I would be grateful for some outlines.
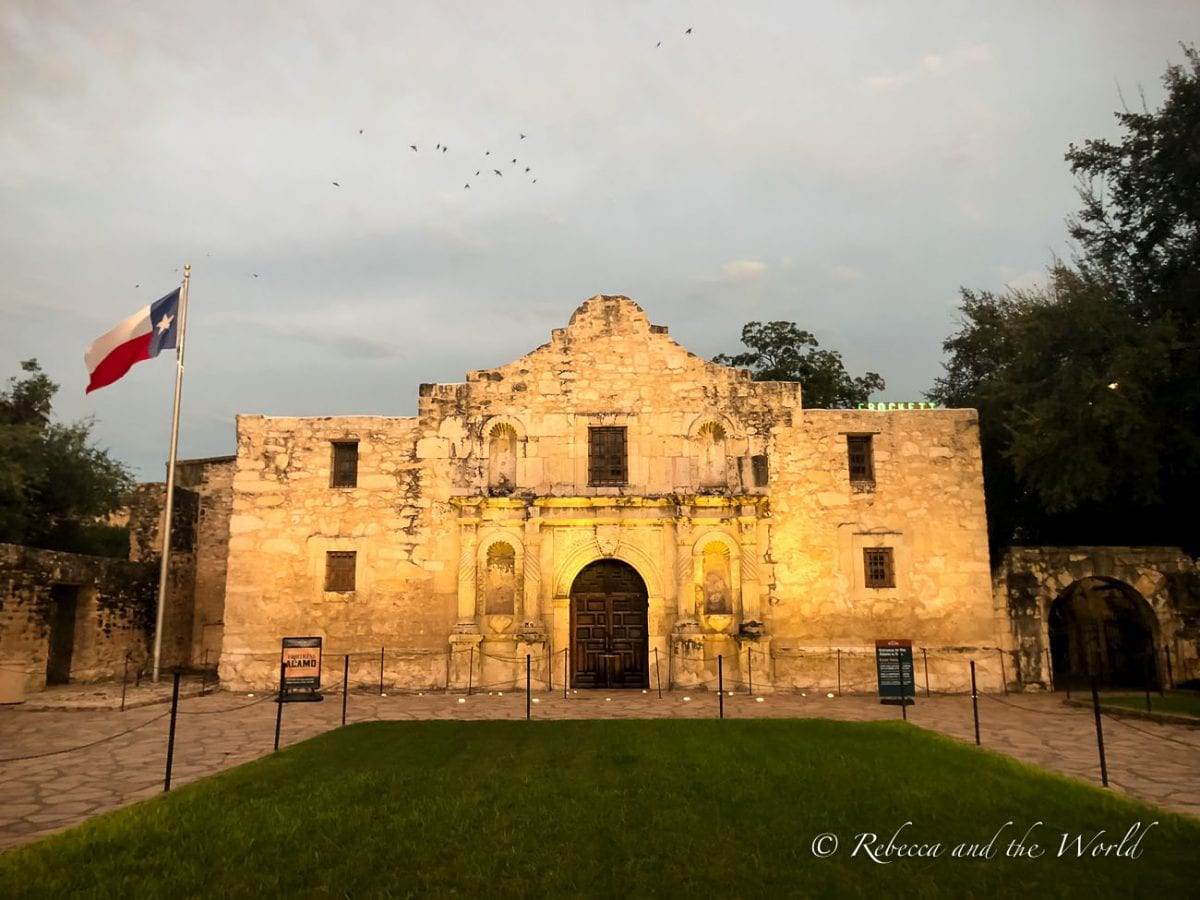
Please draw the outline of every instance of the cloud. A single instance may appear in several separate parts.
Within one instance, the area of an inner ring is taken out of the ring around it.
[[[768,267],[766,263],[754,260],[734,260],[723,265],[722,270],[726,279],[734,281],[742,281],[758,279],[765,273]]]
[[[862,83],[864,87],[873,92],[890,92],[898,90],[907,79],[903,76],[869,76],[862,79]]]
[[[992,53],[988,45],[978,44],[967,47],[955,49],[947,55],[935,53],[926,54],[908,69],[897,74],[869,76],[862,78],[862,85],[869,91],[879,93],[895,92],[911,82],[917,82],[928,77],[942,77],[952,73],[966,66],[985,64],[992,60]]]
[[[828,274],[831,281],[841,284],[848,284],[858,282],[864,280],[866,276],[863,272],[850,266],[838,264],[832,267],[828,270]]]

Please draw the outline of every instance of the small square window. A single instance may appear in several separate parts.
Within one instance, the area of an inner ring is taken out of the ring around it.
[[[625,484],[627,480],[626,447],[626,427],[590,427],[589,432],[589,484],[594,485]]]
[[[893,549],[889,547],[882,548],[864,548],[865,586],[869,588],[895,588],[895,579],[893,559]]]
[[[873,483],[875,479],[873,464],[872,435],[848,435],[847,440],[850,481],[856,483]]]
[[[331,487],[352,488],[357,486],[358,450],[358,442],[332,442],[333,454],[331,478]]]
[[[326,555],[325,592],[353,592],[356,588],[356,551],[328,551]]]

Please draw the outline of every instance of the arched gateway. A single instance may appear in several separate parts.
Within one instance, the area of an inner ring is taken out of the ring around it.
[[[571,684],[572,688],[648,688],[648,593],[645,583],[633,567],[619,560],[605,559],[588,564],[575,578],[570,592]]]

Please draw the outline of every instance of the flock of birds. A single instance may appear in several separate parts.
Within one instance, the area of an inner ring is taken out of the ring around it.
[[[467,178],[463,185],[463,190],[471,190],[471,178],[504,177],[504,171],[496,166],[511,166],[518,177],[529,177],[530,184],[535,184],[539,181],[534,175],[532,166],[526,165],[520,156],[513,156],[506,164],[502,160],[500,154],[493,155],[490,149],[484,149],[482,158],[478,158],[475,164],[479,166],[472,175],[468,170]],[[446,154],[450,148],[446,145],[436,141],[433,154]],[[420,145],[415,143],[407,146],[414,153],[420,153]],[[693,28],[689,27],[683,31],[682,36],[690,36],[693,32]],[[526,140],[527,135],[518,131],[518,142]],[[332,186],[340,189],[343,185],[338,181],[331,181]],[[358,128],[358,135],[365,136],[366,128]],[[655,45],[656,49],[661,48],[664,43],[660,40]],[[252,278],[259,279],[259,273],[251,273]],[[141,288],[138,283],[134,288]]]
[[[515,174],[521,177],[528,176],[531,184],[536,184],[538,180],[530,166],[522,164],[518,157],[512,157],[508,163],[503,163],[499,154],[494,157],[491,150],[485,149],[481,160],[477,160],[478,167],[472,175],[468,172],[462,190],[471,190],[471,178],[495,176],[503,178],[504,173],[501,168],[494,167],[496,163],[513,166]],[[447,145],[435,142],[434,153],[445,154],[449,149]],[[408,144],[409,149],[415,153],[420,153],[420,146],[416,144]],[[694,30],[689,26],[683,33],[685,37],[691,35]],[[339,181],[331,181],[332,185],[338,189],[342,186]],[[520,132],[518,140],[525,140],[527,135]],[[656,49],[662,47],[662,40],[655,43]],[[366,129],[360,128],[357,134],[364,135]]]

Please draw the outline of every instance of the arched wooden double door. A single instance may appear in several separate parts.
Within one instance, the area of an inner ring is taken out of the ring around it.
[[[644,582],[632,566],[617,560],[600,560],[585,567],[576,578],[571,588],[571,683],[573,688],[648,688],[648,593]]]

